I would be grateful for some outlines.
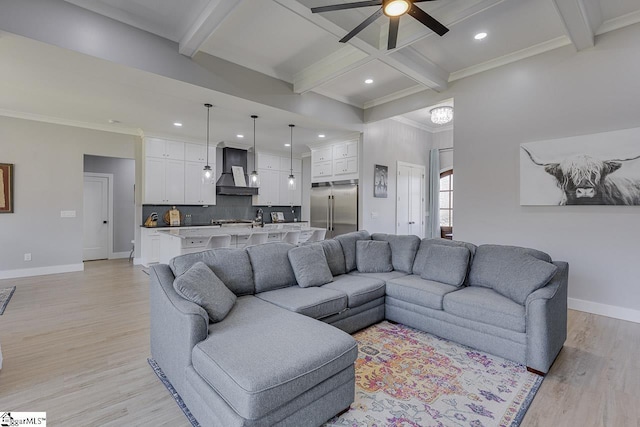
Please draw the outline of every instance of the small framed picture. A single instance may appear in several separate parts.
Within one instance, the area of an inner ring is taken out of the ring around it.
[[[0,213],[14,213],[13,196],[13,171],[14,165],[10,164],[0,163]]]
[[[374,167],[374,198],[387,198],[388,172],[388,166],[380,165],[375,164]]]

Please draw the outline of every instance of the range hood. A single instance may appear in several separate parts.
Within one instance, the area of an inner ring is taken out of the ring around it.
[[[235,185],[232,170],[232,166],[241,166],[245,172],[245,182],[249,182],[248,177],[246,173],[247,169],[247,150],[225,147],[223,150],[223,170],[221,176],[216,184],[216,194],[221,195],[235,195],[239,196],[254,195],[258,195],[258,188],[252,187],[239,187]]]

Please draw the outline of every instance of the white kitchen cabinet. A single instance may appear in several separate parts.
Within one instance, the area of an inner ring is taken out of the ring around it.
[[[185,143],[181,142],[154,138],[145,138],[145,156],[148,157],[160,158],[178,160],[185,160]]]
[[[145,203],[150,204],[184,204],[184,181],[185,183],[184,171],[185,165],[184,161],[179,160],[161,159],[149,157],[145,160]]]
[[[154,263],[158,263],[160,258],[160,237],[157,229],[142,228],[141,233],[141,262],[144,266],[148,266]],[[158,212],[160,217],[164,213]]]
[[[358,153],[358,141],[346,141],[348,142],[338,143],[333,145],[333,160],[344,158],[357,157]]]
[[[261,152],[257,152],[257,169],[272,170],[276,171],[280,170],[280,157],[278,156],[265,153]]]
[[[216,188],[215,184],[206,184],[202,183],[202,173],[205,163],[203,162],[185,162],[185,177],[184,190],[185,204],[200,205],[214,205],[216,202]],[[215,177],[215,167],[212,166],[213,171]]]
[[[280,171],[276,170],[258,169],[258,173],[260,177],[260,185],[257,196],[253,196],[253,205],[258,205],[273,206],[279,204],[280,184]]]
[[[317,179],[321,181],[326,178],[328,181],[332,176],[332,161],[325,161],[323,162],[312,163],[312,178]]]
[[[325,146],[327,147],[315,148],[311,150],[312,154],[312,162],[316,162],[329,161],[333,160],[332,146]]]
[[[280,171],[279,186],[279,200],[278,205],[285,206],[300,206],[302,198],[301,183],[301,176],[297,175],[296,178],[296,190],[289,190],[288,185],[288,177],[291,173],[288,171]],[[295,171],[294,174],[295,177]]]
[[[300,174],[302,171],[302,159],[293,158],[293,161],[291,162],[290,157],[280,157],[280,164],[279,171],[291,171],[291,164],[293,165],[293,170],[294,174]]]
[[[333,173],[335,176],[349,174],[357,174],[358,170],[358,159],[353,157],[349,158],[341,159],[334,161]]]
[[[207,158],[207,152],[206,145],[197,144],[189,143],[185,143],[185,161],[190,162],[200,162],[206,164]],[[209,164],[213,167],[215,163],[216,154],[215,153],[216,147],[209,146]]]

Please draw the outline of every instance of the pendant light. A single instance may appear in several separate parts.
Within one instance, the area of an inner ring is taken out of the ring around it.
[[[207,108],[207,124],[206,147],[206,164],[202,172],[202,184],[214,184],[214,174],[212,169],[209,163],[209,140],[210,118],[210,109],[213,105],[208,103],[203,105]]]
[[[256,119],[259,117],[256,115],[252,115],[251,117],[253,120],[253,135],[254,147],[253,151],[254,155],[254,169],[251,173],[249,177],[249,187],[259,188],[260,184],[260,178],[257,171],[256,172],[257,166],[256,141]]]
[[[291,192],[292,191],[296,189],[296,180],[294,175],[293,174],[292,160],[293,142],[293,128],[296,126],[293,124],[289,124],[290,129],[291,131],[290,152],[290,174],[288,178],[288,188]]]

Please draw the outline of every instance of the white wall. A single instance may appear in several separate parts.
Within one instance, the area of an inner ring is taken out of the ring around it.
[[[362,219],[360,227],[370,232],[395,233],[397,160],[425,166],[427,177],[429,172],[429,151],[432,147],[432,133],[389,119],[367,124],[365,128],[362,149],[361,175],[362,179],[361,184]],[[388,166],[388,198],[373,198],[373,186],[374,164]],[[372,218],[372,213],[377,214],[377,218]],[[425,200],[429,200],[426,193]]]
[[[132,136],[91,130],[12,118],[0,117],[0,157],[2,162],[15,164],[14,191],[15,213],[0,215],[0,278],[16,277],[34,274],[82,269],[83,223],[83,158],[85,154],[138,159],[136,166],[137,205],[140,206],[140,172],[141,138]],[[74,210],[78,213],[76,218],[60,218],[60,210]],[[32,262],[24,262],[24,253],[32,253]]]
[[[301,180],[302,190],[301,220],[306,221],[310,221],[310,216],[311,174],[311,157],[307,156],[302,158],[302,176]]]
[[[454,145],[453,136],[453,128],[445,131],[435,132],[433,134],[433,147],[440,149],[440,170],[443,171],[453,168],[453,149]]]
[[[129,159],[99,156],[84,155],[84,172],[104,173],[113,174],[114,181],[113,186],[113,239],[112,244],[114,253],[120,253],[124,252],[129,253],[132,247],[131,242],[135,236],[135,201],[134,196],[135,174],[135,160]]]
[[[640,127],[640,24],[597,37],[595,48],[576,53],[572,47],[565,47],[455,82],[447,95],[455,98],[455,163],[456,183],[455,196],[455,238],[476,243],[496,243],[529,246],[549,252],[554,259],[568,261],[570,265],[569,294],[571,307],[640,322],[640,249],[640,207],[608,206],[573,206],[539,207],[519,206],[519,147],[520,143],[636,127]]]

